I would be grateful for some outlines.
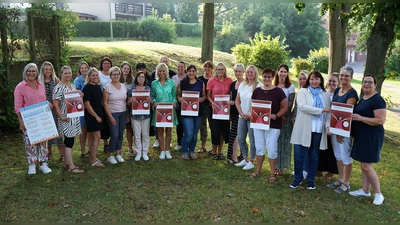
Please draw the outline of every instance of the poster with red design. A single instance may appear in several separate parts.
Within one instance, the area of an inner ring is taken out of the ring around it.
[[[258,100],[253,99],[251,105],[251,112],[252,118],[250,122],[250,128],[257,129],[265,130],[269,130],[270,126],[270,118],[272,101]]]
[[[351,104],[332,102],[331,108],[330,127],[330,132],[334,134],[346,137],[350,137],[351,126],[353,110],[354,106]]]
[[[156,117],[156,127],[173,127],[173,103],[157,103],[156,110],[155,109]]]
[[[28,136],[31,144],[35,144],[59,137],[58,131],[56,127],[54,119],[47,100],[36,104],[25,107],[20,109],[20,113]]]
[[[181,115],[184,116],[198,116],[199,110],[199,92],[197,91],[182,91],[181,111]]]
[[[72,91],[68,92],[65,92],[64,94],[66,103],[67,113],[67,117],[70,118],[79,117],[84,116],[84,106],[82,98],[80,94],[82,92],[78,91]]]
[[[132,115],[149,115],[150,113],[150,104],[147,100],[150,96],[150,91],[148,90],[132,90],[132,100],[133,98],[132,107]]]
[[[213,110],[212,118],[214,119],[223,120],[229,120],[230,109],[230,105],[229,103],[230,99],[230,95],[215,95],[214,99]]]

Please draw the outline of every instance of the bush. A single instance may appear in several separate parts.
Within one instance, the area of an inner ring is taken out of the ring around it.
[[[327,48],[325,47],[323,48],[318,49],[320,50],[310,50],[308,57],[308,61],[312,62],[314,66],[314,70],[316,70],[322,73],[328,73],[329,61],[329,53]]]
[[[294,73],[290,73],[296,77],[298,77],[299,72],[302,70],[306,70],[309,72],[310,72],[315,69],[313,63],[306,59],[303,59],[299,57],[297,58],[293,58],[290,60],[292,67],[292,72]]]
[[[202,25],[198,23],[175,23],[176,33],[177,36],[180,37],[201,37],[202,27]]]
[[[245,33],[243,26],[236,26],[232,24],[228,25],[225,25],[220,33],[219,31],[218,34],[216,38],[216,43],[220,50],[224,52],[231,53],[231,49],[236,45],[242,42],[246,43],[250,42],[247,40],[249,40],[246,34]]]
[[[84,21],[79,21],[76,25],[77,32],[76,33],[76,37],[110,37],[110,21],[92,21],[82,20]],[[140,37],[140,33],[138,32],[138,28],[139,22],[123,21],[112,21],[113,31],[113,37],[130,38],[136,38]]]
[[[232,50],[238,61],[244,63],[248,64],[252,64],[260,68],[264,68],[269,67],[273,69],[277,68],[281,63],[287,63],[287,58],[289,54],[289,51],[285,49],[289,46],[284,44],[284,40],[279,42],[279,37],[273,38],[270,36],[265,37],[262,32],[260,33],[256,33],[254,39],[250,40],[250,44],[240,44],[235,46]]]
[[[143,40],[148,41],[155,42],[172,43],[176,36],[175,27],[172,21],[169,20],[164,18],[162,19],[157,18],[153,16],[150,16],[140,21],[139,26],[140,33]]]

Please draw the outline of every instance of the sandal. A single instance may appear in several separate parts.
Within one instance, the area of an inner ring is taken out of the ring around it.
[[[64,162],[64,157],[65,156],[61,155],[59,161]]]
[[[209,152],[208,150],[208,154],[210,155],[214,155],[215,153],[214,154],[212,148]]]
[[[194,160],[198,157],[193,153],[192,153],[188,156],[192,159]]]
[[[212,157],[213,160],[217,160],[218,159],[218,155],[217,154],[213,154]]]
[[[83,173],[84,171],[79,169],[79,167],[75,167],[71,169],[68,169],[68,172],[75,173]]]
[[[284,175],[284,171],[280,169],[276,169],[275,171],[275,175]]]
[[[225,158],[223,154],[221,153],[219,153],[217,157],[218,160],[224,160]]]
[[[238,163],[238,161],[234,161],[233,159],[230,159],[226,161],[225,160],[224,164],[234,164]]]
[[[350,185],[344,184],[346,183],[341,183],[341,185],[334,190],[336,193],[343,193],[350,190]],[[346,189],[344,189],[343,190],[342,185],[344,185]]]
[[[103,165],[101,161],[97,159],[94,163],[91,164],[92,167],[105,167],[104,163]]]
[[[260,175],[260,172],[257,171],[253,173],[249,176],[250,178],[254,178]]]
[[[81,156],[81,158],[84,158],[89,157],[89,153],[87,151],[86,153],[82,153]]]
[[[322,179],[325,180],[331,180],[334,176],[334,174],[330,173],[328,173],[324,175]]]
[[[186,160],[190,160],[189,159],[188,155],[182,155],[182,159]]]
[[[276,181],[276,179],[275,174],[270,174],[269,183],[275,183]]]
[[[342,182],[338,180],[334,182],[327,185],[328,188],[335,188],[341,186]]]
[[[203,153],[207,151],[205,148],[201,147],[197,152],[199,153]]]
[[[49,152],[48,155],[48,160],[51,160],[52,158],[52,152]]]

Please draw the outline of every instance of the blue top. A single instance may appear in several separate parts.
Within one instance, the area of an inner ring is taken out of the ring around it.
[[[357,91],[353,88],[352,88],[343,95],[341,96],[338,95],[340,88],[339,86],[334,92],[333,99],[332,97],[332,102],[343,103],[347,103],[347,99],[354,98],[356,98],[356,101],[358,101],[358,96]]]
[[[150,114],[148,115],[132,115],[131,113],[131,118],[135,120],[144,120],[150,118]],[[127,95],[129,98],[132,97],[132,90],[137,90],[137,89],[136,85],[133,84],[131,89],[128,90]],[[149,86],[145,86],[144,90],[151,90],[151,88]],[[129,113],[133,112],[130,109]]]
[[[195,83],[193,84],[188,83],[188,82],[185,84],[183,84],[181,80],[180,85],[181,92],[182,91],[197,91],[199,92],[199,96],[200,98],[203,97],[203,86],[204,82],[202,80],[198,79],[197,79]],[[203,110],[203,104],[201,101],[199,104],[199,112],[198,116],[202,116]],[[181,107],[181,104],[178,106]]]
[[[74,84],[76,88],[77,89],[81,91],[82,91],[85,85],[85,81],[82,76],[83,75],[80,75],[74,79]]]

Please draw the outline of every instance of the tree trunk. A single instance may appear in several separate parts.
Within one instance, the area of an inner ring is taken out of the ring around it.
[[[386,19],[384,12],[380,12],[377,17],[375,23],[367,40],[367,54],[366,65],[364,75],[368,74],[372,74],[376,76],[377,80],[377,85],[376,89],[380,94],[381,92],[382,85],[385,79],[384,73],[385,61],[387,52],[390,44],[393,40],[395,35],[394,28],[394,23]]]
[[[340,6],[336,6],[336,10],[329,10],[329,28],[328,26],[329,34],[329,61],[328,74],[335,72],[339,72],[340,68],[344,66],[346,62],[345,60],[346,48],[346,31],[348,24],[348,19],[341,19],[341,14],[344,12],[348,12],[351,8],[351,4],[343,4]]]
[[[213,61],[213,49],[214,27],[214,3],[204,3],[203,17],[202,34],[202,45],[201,58],[202,62],[204,62],[208,60]]]

